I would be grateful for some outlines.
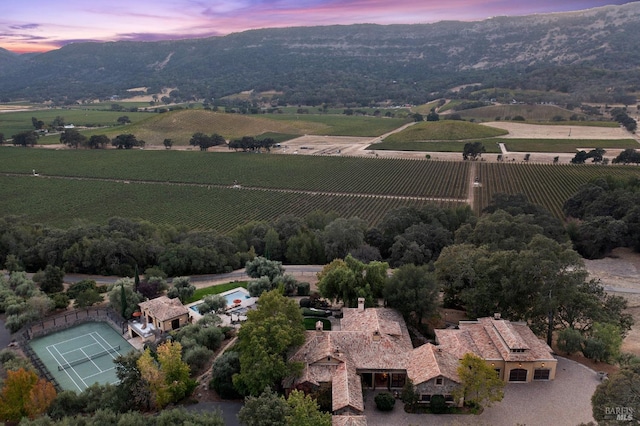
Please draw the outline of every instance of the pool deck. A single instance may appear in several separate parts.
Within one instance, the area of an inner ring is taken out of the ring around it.
[[[246,298],[238,299],[241,302],[228,307],[224,313],[219,314],[219,316],[222,320],[222,325],[227,326],[235,326],[246,320],[246,315],[236,312],[239,310],[247,311],[245,310],[253,309],[258,299],[254,297],[249,297],[249,292],[241,286],[218,294],[223,297],[236,292],[240,292],[244,294]],[[202,303],[203,299],[190,303],[185,306],[189,308],[189,315],[193,322],[196,322],[202,318],[201,314],[192,308],[192,307]]]

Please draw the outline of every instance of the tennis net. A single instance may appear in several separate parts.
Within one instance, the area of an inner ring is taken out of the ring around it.
[[[117,353],[120,349],[120,345],[98,352],[87,357],[65,363],[58,366],[58,371],[62,371],[70,368],[77,365],[85,363],[97,358],[113,353]]]

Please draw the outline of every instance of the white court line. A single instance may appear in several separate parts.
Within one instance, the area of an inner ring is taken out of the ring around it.
[[[58,349],[58,352],[64,355],[66,355],[70,353],[75,352],[79,350],[87,348],[99,344],[97,343],[93,343],[77,348],[75,348],[69,351],[64,352],[60,352]]]
[[[83,389],[80,388],[77,383],[71,376],[67,370],[69,370],[64,368],[63,369],[63,370],[67,375],[80,390],[82,392]],[[71,368],[75,374],[79,379],[84,384],[85,388],[88,387],[86,383],[75,370],[72,366]],[[64,361],[64,362],[68,364],[68,362],[64,357],[58,350],[55,345],[51,345],[60,355]]]
[[[88,360],[90,362],[98,369],[99,373],[103,372],[102,371],[102,369],[91,359],[89,355],[86,354],[83,349],[80,349],[85,356]],[[78,375],[78,376],[80,375],[76,372]],[[74,370],[75,372],[75,367]],[[84,378],[86,378],[85,376]],[[83,381],[84,383],[84,380]]]
[[[108,372],[115,369],[115,367],[112,367],[106,370],[102,370],[101,372],[89,375],[90,376],[85,376],[84,379],[88,379],[95,376],[99,375],[103,373]],[[120,381],[118,381],[114,383],[118,383]]]
[[[70,342],[74,340],[88,336],[89,336],[90,333],[86,334],[84,334],[67,340],[56,343],[56,345],[60,345],[65,343]]]
[[[113,354],[115,353],[119,355],[117,356],[121,355],[116,351],[114,346],[110,345],[108,341],[99,333],[95,332],[91,332],[93,333],[90,333],[96,342],[105,350],[107,350],[108,354],[111,356],[112,360],[114,360],[118,357]],[[96,334],[107,346],[102,345],[95,336]]]

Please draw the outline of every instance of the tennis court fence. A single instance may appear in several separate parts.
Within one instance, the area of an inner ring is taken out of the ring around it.
[[[88,308],[80,309],[69,311],[59,315],[44,318],[40,321],[33,322],[29,324],[16,334],[21,348],[32,364],[38,371],[40,376],[52,383],[59,393],[62,389],[51,373],[34,352],[29,343],[31,339],[69,328],[87,322],[105,322],[126,338],[125,334],[127,325],[126,321],[118,314],[110,308],[98,307],[90,307]]]
[[[72,327],[79,324],[92,321],[105,322],[122,335],[125,335],[127,327],[126,321],[118,314],[110,308],[98,307],[88,307],[90,308],[78,309],[66,312],[59,315],[45,318],[40,321],[33,322],[25,327],[22,337],[25,341],[29,341],[34,338]]]
[[[46,379],[48,381],[53,384],[57,392],[61,392],[63,390],[57,381],[50,372],[40,359],[34,352],[30,345],[26,344],[22,344],[22,349],[25,354],[29,359],[34,367],[38,370],[39,376]]]

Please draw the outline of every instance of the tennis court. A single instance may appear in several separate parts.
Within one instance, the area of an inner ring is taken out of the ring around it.
[[[118,382],[113,360],[119,356],[127,353],[134,349],[131,345],[106,323],[100,322],[89,322],[35,339],[30,342],[30,346],[58,383],[62,389],[80,392],[96,382],[101,384]]]

